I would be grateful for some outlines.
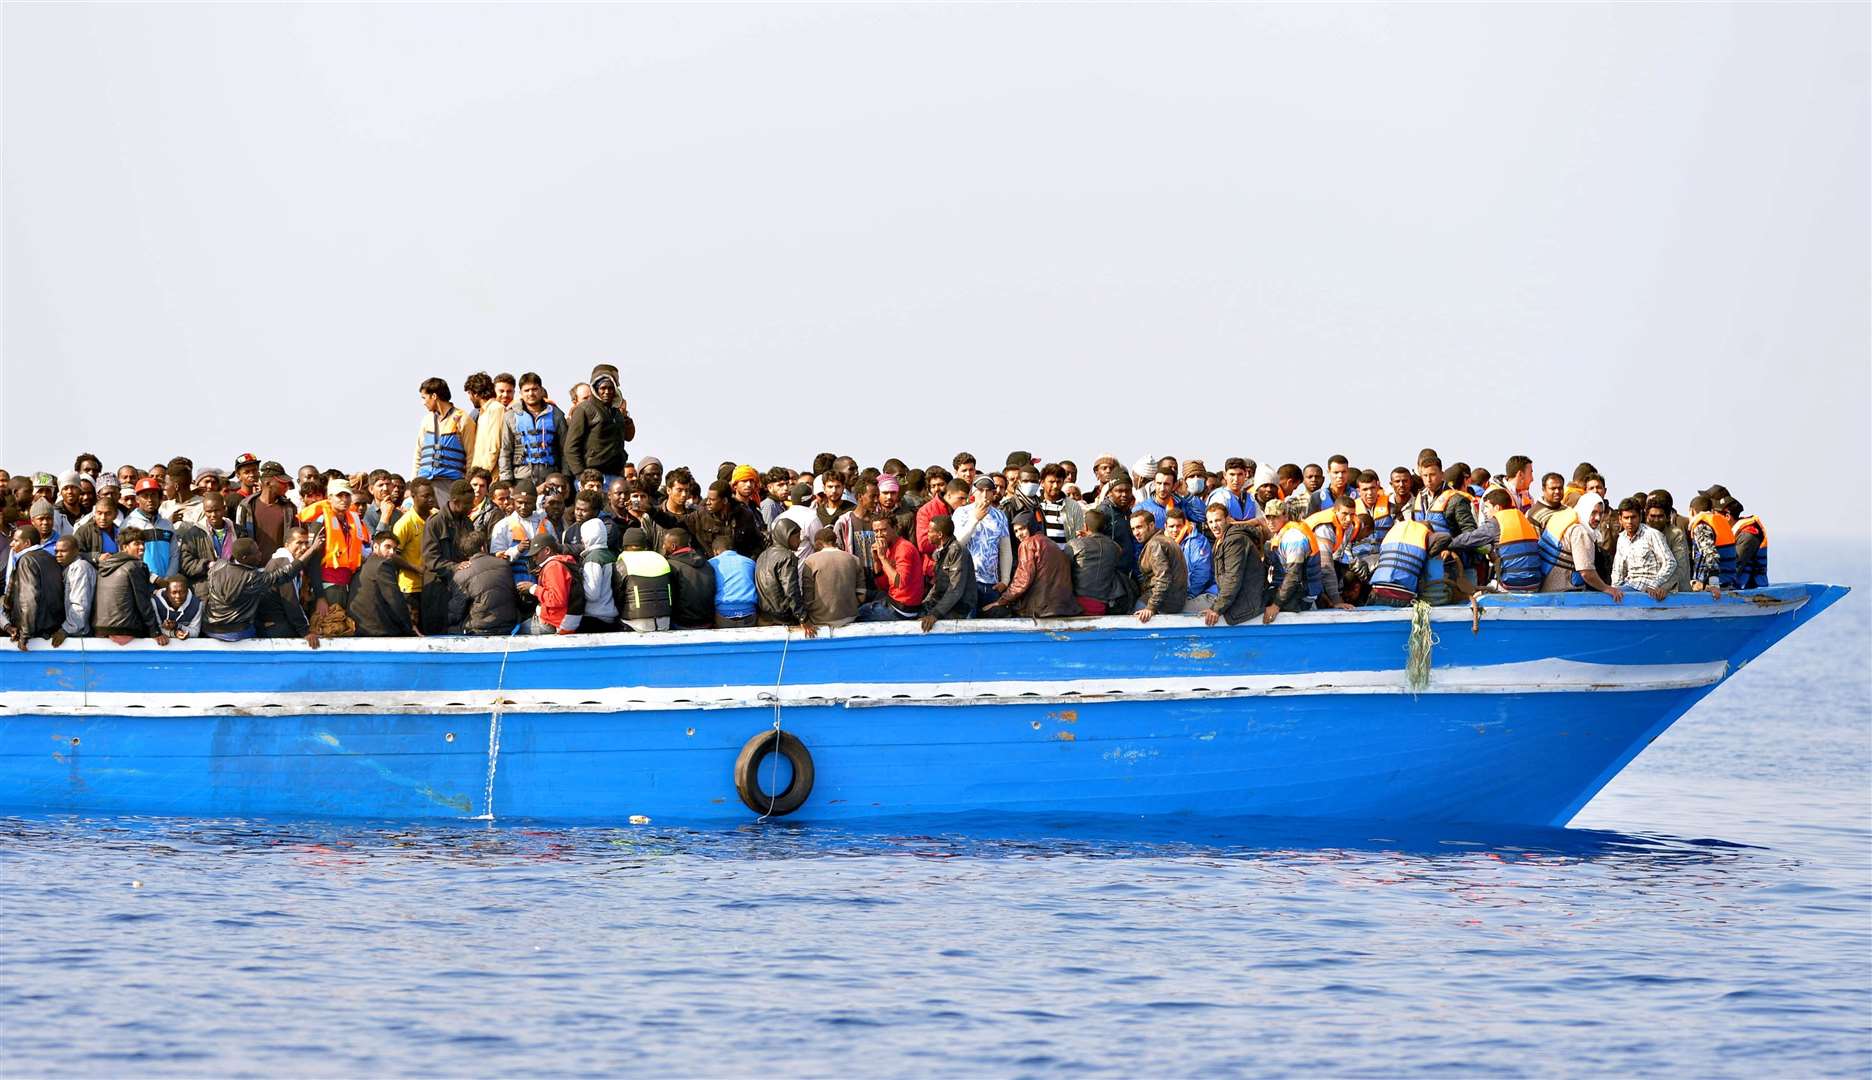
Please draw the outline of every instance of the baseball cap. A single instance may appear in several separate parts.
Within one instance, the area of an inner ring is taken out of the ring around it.
[[[163,493],[163,482],[153,477],[145,477],[137,482],[134,493],[141,494],[146,492]]]

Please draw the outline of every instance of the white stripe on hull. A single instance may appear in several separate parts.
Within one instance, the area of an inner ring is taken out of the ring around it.
[[[1080,704],[1134,700],[1193,700],[1320,695],[1412,693],[1403,670],[1281,674],[931,683],[896,682],[663,688],[627,687],[582,690],[420,691],[89,693],[68,691],[13,693],[0,700],[0,717],[26,715],[86,716],[107,715],[180,717],[211,715],[285,716],[324,713],[400,713],[483,714],[499,705],[503,710],[597,713],[841,704],[850,707],[930,705]],[[1687,689],[1712,685],[1728,674],[1727,662],[1671,665],[1604,665],[1561,660],[1543,660],[1490,666],[1433,668],[1425,694],[1509,694]]]

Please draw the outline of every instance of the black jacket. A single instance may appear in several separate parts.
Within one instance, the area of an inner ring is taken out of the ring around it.
[[[1071,538],[1067,546],[1072,565],[1074,590],[1076,595],[1111,605],[1121,604],[1128,609],[1135,590],[1125,588],[1121,582],[1121,564],[1125,556],[1118,543],[1104,532]]]
[[[22,553],[7,581],[5,592],[5,612],[12,625],[18,627],[27,638],[46,638],[62,627],[64,619],[64,586],[63,571],[53,556],[40,547],[33,547]]]
[[[693,549],[686,549],[682,552],[666,556],[671,568],[671,626],[678,628],[708,628],[714,626],[716,582],[714,569],[705,558]]]
[[[518,623],[518,597],[514,584],[512,566],[507,560],[482,552],[475,554],[464,569],[454,575],[454,584],[462,602],[450,601],[450,615],[460,615],[452,631],[488,635],[508,634]]]
[[[265,638],[305,638],[310,630],[304,607],[299,594],[298,581],[289,573],[275,587],[261,593],[257,603],[254,625],[258,636]],[[276,557],[268,562],[265,569],[269,573],[281,567],[296,567],[293,562],[283,557]]]
[[[161,627],[153,608],[151,574],[142,559],[125,552],[105,556],[99,561],[96,606],[93,622],[95,636],[151,636]]]
[[[1239,625],[1261,615],[1265,609],[1268,574],[1264,555],[1265,531],[1251,523],[1239,523],[1228,526],[1214,552],[1214,569],[1219,590],[1213,606],[1229,625]]]
[[[777,520],[770,529],[773,544],[760,553],[756,560],[755,575],[759,614],[767,619],[787,624],[797,624],[805,618],[805,610],[800,583],[800,561],[796,551],[799,528],[795,521]]]
[[[106,553],[103,540],[104,534],[98,525],[95,517],[88,517],[73,530],[74,540],[81,556],[95,565]],[[115,543],[115,533],[123,527],[121,517],[113,526],[112,539]]]
[[[575,478],[586,468],[595,468],[608,476],[619,474],[628,459],[626,442],[635,436],[635,425],[632,419],[595,398],[588,398],[573,409],[567,420],[564,444],[564,462],[566,474]]]
[[[966,545],[951,538],[945,545],[934,553],[934,572],[926,591],[924,613],[939,618],[957,618],[966,614],[975,595],[976,581],[972,557]]]
[[[409,609],[400,588],[396,564],[380,556],[372,555],[364,561],[352,582],[347,611],[356,623],[356,635],[362,637],[392,637],[413,636],[414,630],[410,620]]]
[[[239,633],[256,625],[263,605],[271,601],[269,614],[276,620],[286,617],[280,609],[279,587],[306,569],[319,554],[318,548],[296,563],[277,559],[265,570],[230,561],[217,561],[208,573],[203,590],[206,608],[203,619],[203,633]],[[300,610],[298,622],[303,626],[304,616]]]
[[[730,499],[725,517],[718,517],[704,506],[688,514],[683,520],[683,525],[691,533],[695,548],[701,552],[712,552],[715,538],[720,535],[728,534],[730,546],[738,553],[750,559],[757,559],[766,544],[766,529],[757,513],[737,500]]]

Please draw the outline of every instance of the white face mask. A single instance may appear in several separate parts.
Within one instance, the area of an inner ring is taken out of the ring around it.
[[[1019,485],[1020,492],[1030,498],[1038,498],[1041,494],[1041,486],[1036,482],[1024,482]]]
[[[1200,494],[1206,489],[1206,477],[1198,476],[1186,478],[1185,485],[1189,493],[1193,495]]]

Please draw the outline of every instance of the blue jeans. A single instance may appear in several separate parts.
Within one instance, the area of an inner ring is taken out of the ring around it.
[[[217,641],[230,642],[244,641],[255,637],[255,630],[250,626],[240,631],[232,632],[207,632],[206,636]]]
[[[889,599],[885,597],[861,605],[857,613],[857,621],[866,622],[900,621],[918,618],[918,613],[902,613],[892,606]]]

